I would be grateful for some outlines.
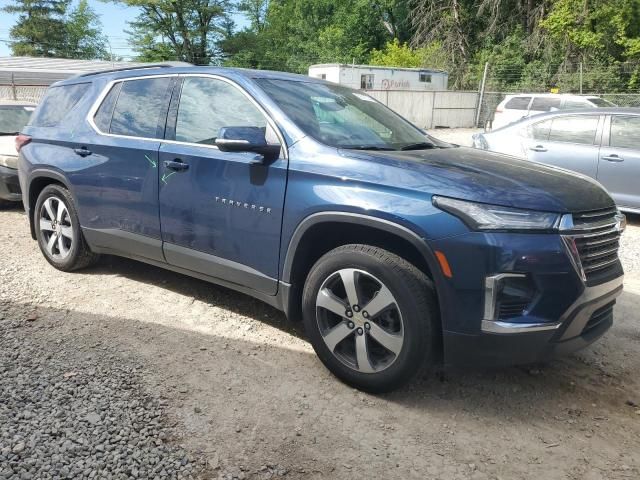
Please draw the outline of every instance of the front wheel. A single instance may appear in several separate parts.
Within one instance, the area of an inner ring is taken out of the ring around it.
[[[306,331],[319,358],[330,371],[347,384],[366,391],[381,392],[393,390],[406,382],[427,362],[432,362],[436,345],[437,307],[432,283],[425,274],[402,258],[381,248],[364,245],[346,245],[328,252],[312,267],[304,287],[303,300],[303,317]]]

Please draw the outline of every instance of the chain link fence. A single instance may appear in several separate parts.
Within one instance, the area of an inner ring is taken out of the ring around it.
[[[32,86],[18,85],[14,86],[10,85],[0,85],[0,100],[12,100],[27,101],[35,103],[39,103],[47,89],[47,86]]]

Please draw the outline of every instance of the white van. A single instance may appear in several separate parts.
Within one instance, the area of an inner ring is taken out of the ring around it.
[[[501,103],[497,106],[491,126],[492,129],[496,129],[535,114],[557,110],[588,108],[616,107],[616,105],[608,101],[596,96],[585,96],[566,94],[515,94],[511,95],[507,95]]]

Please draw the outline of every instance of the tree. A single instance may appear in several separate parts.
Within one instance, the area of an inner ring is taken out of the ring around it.
[[[9,13],[19,14],[18,21],[10,30],[10,37],[15,40],[11,43],[12,55],[21,56],[54,57],[62,55],[66,39],[65,14],[70,0],[18,0],[12,5],[6,6],[2,10]]]
[[[133,47],[141,60],[179,60],[202,65],[210,64],[217,55],[216,43],[223,35],[223,23],[227,17],[231,6],[229,0],[115,0],[120,3],[139,8],[142,13],[130,24],[132,29],[128,32],[132,40]]]
[[[64,45],[60,55],[68,58],[89,59],[108,59],[110,56],[107,50],[107,37],[101,33],[102,26],[99,17],[89,6],[87,0],[81,0],[76,8],[70,13],[66,19],[65,25],[66,35]]]

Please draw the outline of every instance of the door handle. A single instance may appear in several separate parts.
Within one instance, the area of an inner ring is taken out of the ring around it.
[[[92,154],[92,152],[85,147],[81,147],[79,148],[74,148],[74,153],[82,157],[84,157],[88,156]]]
[[[602,157],[602,159],[611,162],[623,162],[624,160],[624,158],[616,154],[610,154],[612,155],[607,155]]]
[[[530,150],[536,152],[545,152],[548,150],[541,145],[538,145],[534,147],[530,147]]]
[[[189,167],[189,165],[185,163],[178,159],[176,159],[172,161],[166,161],[164,162],[164,166],[168,169],[176,171],[186,171]]]

